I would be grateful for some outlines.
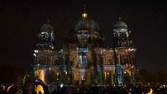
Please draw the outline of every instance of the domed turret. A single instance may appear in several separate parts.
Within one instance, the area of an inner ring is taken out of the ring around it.
[[[118,23],[117,21],[113,28],[114,39],[116,44],[114,45],[117,47],[129,47],[131,45],[130,38],[129,39],[130,32],[128,30],[128,25],[123,21],[119,18],[119,19]]]
[[[122,22],[120,18],[118,22],[116,22],[116,24],[114,26],[114,30],[112,31],[117,32],[127,32],[128,30],[128,26],[123,20]]]
[[[128,27],[126,23],[122,21],[118,21],[114,26],[116,28],[121,28],[128,29]]]
[[[41,48],[47,48],[45,49],[49,48],[53,49],[54,47],[53,48],[54,42],[54,36],[55,38],[54,33],[53,27],[49,24],[44,24],[41,26],[40,33],[38,34],[39,44],[38,42],[37,47],[41,47],[39,48],[43,47]]]
[[[54,41],[54,37],[53,33],[54,33],[53,27],[49,24],[43,24],[40,30],[39,36],[38,34],[40,40],[46,41],[50,41],[50,42]]]

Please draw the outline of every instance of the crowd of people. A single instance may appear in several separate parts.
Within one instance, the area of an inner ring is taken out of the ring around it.
[[[167,94],[167,86],[163,85],[157,86],[159,87],[137,86],[139,85],[126,87],[124,86],[120,87],[116,86],[109,86],[105,87],[93,86],[86,87],[80,86],[74,87],[66,86],[62,84],[61,85],[49,86],[39,82],[35,82],[33,85],[25,86],[18,86],[14,84],[8,85],[6,85],[0,84],[0,94]]]

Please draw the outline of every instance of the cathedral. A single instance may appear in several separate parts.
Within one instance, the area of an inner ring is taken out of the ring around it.
[[[90,19],[88,13],[85,11],[83,11],[80,18],[78,22],[74,27],[72,31],[70,31],[65,40],[61,49],[55,49],[56,43],[54,29],[50,24],[43,24],[38,35],[38,41],[35,46],[33,53],[34,58],[33,69],[33,75],[35,80],[39,80],[46,84],[51,85],[61,85],[59,84],[68,85],[78,85],[76,86],[85,85],[114,85],[112,86],[118,85],[123,86],[121,85],[132,83],[135,81],[136,69],[135,57],[135,53],[136,49],[134,48],[131,36],[131,32],[128,28],[127,24],[120,19],[115,24],[111,30],[112,34],[110,35],[112,38],[112,47],[107,47],[104,44],[105,40],[103,34],[100,30],[99,26],[94,20]]]

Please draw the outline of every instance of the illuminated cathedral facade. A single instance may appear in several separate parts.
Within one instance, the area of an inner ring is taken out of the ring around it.
[[[115,24],[111,30],[112,34],[110,35],[112,38],[112,47],[105,47],[104,43],[105,41],[103,34],[100,30],[99,25],[93,20],[89,18],[87,12],[84,11],[81,16],[81,18],[72,31],[69,32],[66,39],[63,44],[62,48],[58,50],[55,49],[56,43],[54,29],[50,24],[43,24],[38,35],[38,41],[35,46],[33,54],[34,58],[33,71],[34,78],[37,80],[40,80],[47,84],[51,84],[58,85],[62,84],[67,85],[122,85],[126,84],[131,83],[135,80],[136,69],[135,62],[135,53],[136,49],[133,46],[131,35],[131,33],[126,23],[120,20]]]

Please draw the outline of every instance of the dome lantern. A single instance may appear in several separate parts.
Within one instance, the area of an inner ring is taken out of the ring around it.
[[[85,12],[82,13],[82,18],[87,18],[88,14]]]

